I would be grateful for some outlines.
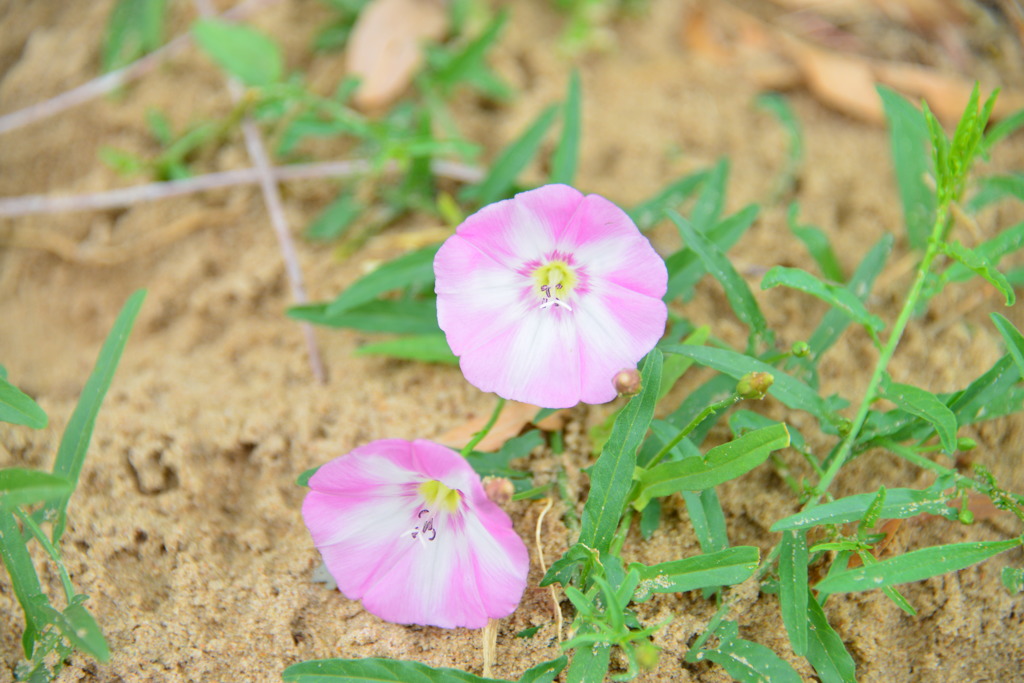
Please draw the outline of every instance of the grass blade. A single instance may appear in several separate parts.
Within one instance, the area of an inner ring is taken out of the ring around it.
[[[578,162],[582,123],[581,110],[581,88],[579,70],[574,70],[570,77],[566,101],[564,105],[561,137],[552,157],[550,182],[572,185],[574,181]]]
[[[117,318],[100,352],[95,366],[82,391],[81,395],[63,434],[54,465],[53,473],[70,481],[73,487],[77,484],[91,438],[97,415],[114,374],[135,320],[146,294],[146,290],[138,290],[130,296]],[[66,512],[70,494],[55,503],[49,503],[43,511],[55,510],[59,514],[53,525],[52,541],[56,545],[66,526]]]
[[[484,180],[477,186],[467,188],[462,198],[474,200],[479,205],[486,205],[508,197],[518,175],[535,156],[543,139],[558,113],[558,105],[552,105],[545,109],[521,136],[504,149],[494,162]]]
[[[44,472],[22,468],[15,468],[0,469],[0,508],[6,509],[46,501],[54,501],[71,494],[73,490],[71,483],[67,479]]]
[[[740,584],[754,574],[759,564],[759,549],[751,546],[738,546],[713,553],[709,553],[674,561],[648,566],[638,563],[632,563],[629,568],[639,571],[640,581],[633,598],[637,602],[644,602],[656,593],[683,592],[707,587]]]
[[[364,345],[355,351],[356,356],[381,356],[405,360],[412,360],[424,362],[457,365],[459,360],[451,351],[443,334],[427,334],[406,337]]]
[[[498,683],[496,679],[484,678],[459,670],[447,668],[433,668],[418,662],[378,658],[365,658],[363,659],[336,659],[314,660],[289,666],[282,674],[283,683],[366,683],[371,681],[381,683]]]
[[[856,683],[856,666],[852,657],[846,649],[841,638],[830,625],[822,608],[812,595],[808,595],[809,634],[807,658],[817,673],[822,683]]]
[[[958,424],[955,414],[936,396],[930,392],[915,386],[893,382],[884,374],[879,395],[895,403],[898,408],[923,419],[932,424],[940,438],[943,449],[948,454],[952,455],[956,449]]]
[[[834,282],[846,282],[844,274],[827,236],[821,229],[808,225],[800,225],[796,222],[799,207],[795,202],[790,205],[787,219],[790,230],[805,246],[825,277]]]
[[[1024,337],[1009,320],[1000,314],[996,313],[991,313],[990,317],[1005,341],[1009,355],[1012,357],[1021,375],[1024,376]]]
[[[833,285],[823,282],[809,272],[796,268],[774,266],[764,275],[761,285],[762,290],[781,285],[804,292],[829,304],[831,308],[842,312],[852,320],[864,326],[874,335],[885,327],[881,319],[867,311],[860,299],[846,288]]]
[[[807,568],[809,556],[806,534],[801,531],[790,530],[783,533],[779,558],[779,593],[781,613],[794,653],[800,656],[806,656],[808,645],[808,581]]]
[[[792,530],[805,530],[815,526],[841,524],[862,519],[876,497],[876,493],[865,493],[846,497],[809,508],[803,511],[775,522],[771,528],[772,532]],[[948,519],[956,519],[956,509],[946,505],[949,496],[942,491],[895,488],[886,490],[886,496],[879,513],[879,518],[890,519],[903,519],[925,513],[943,516]]]
[[[911,245],[922,249],[926,244],[936,210],[936,195],[924,180],[934,173],[933,163],[927,145],[930,135],[924,114],[907,100],[892,90],[879,86],[877,89],[882,100],[889,127],[893,161],[903,209],[905,226]]]
[[[12,588],[25,616],[25,629],[21,640],[26,658],[31,659],[37,638],[49,622],[45,609],[49,604],[48,599],[42,591],[39,579],[13,513],[8,509],[0,508],[0,554],[11,580]]]
[[[326,307],[327,316],[334,316],[368,302],[387,292],[408,287],[418,288],[426,286],[434,280],[433,260],[441,245],[429,246],[403,255],[382,265],[350,285],[344,290]]]
[[[200,19],[192,26],[192,33],[198,45],[214,62],[246,86],[255,87],[269,85],[280,81],[284,72],[283,59],[278,45],[262,33],[250,27],[217,19]]]

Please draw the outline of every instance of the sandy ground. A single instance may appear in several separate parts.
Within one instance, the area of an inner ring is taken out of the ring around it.
[[[257,189],[242,187],[108,211],[0,220],[0,359],[13,382],[38,399],[52,420],[46,431],[0,426],[0,464],[49,468],[61,433],[107,331],[128,294],[143,286],[150,291],[97,424],[62,546],[73,581],[106,633],[114,657],[105,666],[76,655],[61,680],[138,681],[276,680],[289,664],[313,658],[385,656],[480,672],[479,634],[386,624],[310,578],[319,561],[298,513],[304,491],[293,484],[296,474],[372,439],[434,437],[490,410],[493,400],[463,382],[457,369],[357,357],[351,352],[374,336],[350,331],[317,330],[330,379],[324,387],[312,381],[299,328],[282,315],[290,300],[282,262]],[[687,51],[679,35],[688,4],[659,0],[645,15],[618,23],[609,48],[577,59],[584,85],[584,142],[578,186],[626,204],[648,197],[672,177],[730,158],[729,211],[760,201],[760,219],[731,254],[785,345],[808,336],[825,309],[817,303],[781,290],[756,291],[761,271],[775,264],[811,266],[805,252],[785,227],[785,206],[770,202],[788,143],[775,118],[753,105],[758,89],[744,60],[713,62]],[[1024,647],[1024,608],[999,585],[1000,567],[1022,561],[1016,550],[978,567],[906,587],[904,593],[920,614],[911,619],[879,593],[834,597],[825,610],[856,660],[862,681],[1007,681],[1019,679]],[[230,108],[221,77],[196,51],[188,51],[116,96],[101,99],[0,138],[0,196],[95,191],[129,184],[96,160],[101,144],[152,152],[143,124],[146,109],[161,108],[178,127]],[[806,160],[797,185],[803,220],[827,229],[848,272],[883,233],[902,231],[885,130],[832,111],[798,88],[790,99],[805,129]],[[0,3],[0,112],[15,111],[94,77],[109,3],[37,1]],[[469,136],[496,148],[563,93],[571,63],[554,46],[563,22],[547,2],[517,2],[494,64],[521,95],[509,106],[496,108],[464,94],[455,109]],[[999,305],[992,289],[973,282],[946,292],[912,325],[892,367],[893,376],[939,392],[959,388],[998,359],[1001,347],[986,314]],[[655,597],[639,610],[645,623],[676,617],[654,639],[665,651],[648,681],[724,681],[727,674],[710,664],[687,665],[680,658],[714,610],[695,593]],[[794,497],[768,465],[719,488],[733,543],[772,547],[771,522],[795,510]],[[400,254],[402,239],[438,227],[427,217],[412,217],[372,239],[348,260],[335,260],[330,248],[298,240],[299,255],[312,300],[331,298],[373,263]],[[307,70],[311,82],[327,92],[342,74],[340,55],[311,56],[306,46],[326,12],[313,0],[293,0],[262,9],[252,21],[285,44],[289,69]],[[517,612],[501,623],[495,676],[515,678],[528,666],[559,655],[548,593],[531,586]],[[980,443],[974,454],[1011,490],[1024,491],[1021,419],[1005,419],[960,432]],[[968,528],[934,519],[908,521],[893,540],[892,551],[972,539],[1001,539],[1020,532],[1012,520],[998,516]],[[698,552],[682,501],[668,499],[663,525],[648,544],[632,535],[624,548],[627,559],[658,562]],[[839,496],[887,486],[927,486],[931,478],[882,454],[867,454],[847,467],[833,488]],[[733,611],[743,636],[772,647],[812,681],[812,669],[791,654],[774,596],[751,597]],[[826,389],[852,397],[865,386],[874,355],[865,336],[851,332],[821,366]],[[542,481],[563,463],[578,487],[588,460],[585,430],[608,409],[576,409],[567,428],[568,455],[560,460],[542,448],[523,463]],[[706,279],[680,313],[734,341],[743,333],[717,284]],[[334,196],[335,183],[309,180],[285,187],[286,211],[294,226],[304,226]],[[22,619],[5,577],[0,579],[0,681],[19,660]],[[912,270],[905,241],[900,236],[890,270],[869,303],[890,321]],[[205,172],[248,166],[241,140],[236,138],[198,163]],[[556,506],[544,524],[544,553],[549,563],[570,541]],[[543,503],[526,500],[509,508],[519,533],[530,540]],[[1024,146],[1019,136],[998,149],[991,163],[998,168],[1021,168]],[[967,241],[993,234],[1011,216],[993,211]],[[653,241],[664,254],[678,247],[674,231],[659,227]],[[798,414],[791,419],[821,452],[829,447]],[[175,6],[173,30],[183,30],[190,19],[186,2]],[[999,77],[999,70],[983,62],[969,76]],[[780,418],[784,407],[770,399],[757,408]],[[543,626],[531,640],[513,636],[533,624]],[[58,577],[44,569],[44,583],[58,595]],[[679,401],[696,382],[691,378],[672,395]],[[804,473],[797,454],[786,455],[797,476]],[[524,180],[541,183],[543,169],[533,168]],[[534,587],[541,575],[532,543]],[[1006,313],[1020,326],[1020,311]]]

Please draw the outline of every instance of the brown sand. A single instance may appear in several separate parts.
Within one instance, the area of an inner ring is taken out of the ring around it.
[[[319,561],[298,514],[304,491],[292,483],[299,472],[375,438],[431,438],[490,410],[494,400],[462,382],[458,370],[352,356],[372,336],[349,331],[317,330],[331,378],[326,387],[312,382],[299,329],[281,314],[290,302],[283,266],[257,189],[244,187],[110,211],[0,220],[0,358],[13,382],[38,399],[52,420],[46,431],[0,427],[0,466],[50,467],[61,432],[107,331],[128,294],[143,286],[150,291],[97,424],[62,547],[73,581],[107,635],[113,655],[109,665],[74,656],[62,680],[141,681],[277,680],[285,666],[312,658],[385,656],[480,672],[479,634],[470,631],[396,626],[382,622],[310,578]],[[581,187],[627,204],[648,196],[670,179],[728,156],[732,163],[728,210],[768,199],[785,160],[786,138],[773,118],[752,105],[757,91],[740,63],[710,64],[680,46],[678,3],[660,0],[646,16],[619,23],[611,50],[580,59],[585,97]],[[999,585],[1000,567],[1022,561],[1018,550],[979,566],[905,587],[904,593],[920,614],[911,619],[878,593],[831,598],[825,611],[853,654],[862,681],[1008,681],[1018,679],[1024,648],[1024,608]],[[96,161],[101,144],[153,152],[143,125],[146,108],[162,109],[178,127],[229,109],[221,75],[191,50],[116,96],[99,100],[0,138],[0,196],[93,191],[130,184]],[[798,187],[803,219],[827,228],[848,271],[885,231],[902,232],[885,132],[824,108],[800,90],[791,99],[805,129],[807,157]],[[14,111],[94,77],[104,21],[113,2],[79,3],[36,0],[0,6],[0,111]],[[894,377],[940,392],[960,387],[999,358],[1001,345],[985,314],[999,305],[991,288],[975,282],[949,290],[911,327],[892,367]],[[485,107],[473,96],[460,96],[456,109],[470,137],[494,146],[510,139],[544,106],[562,97],[570,63],[553,47],[563,22],[547,2],[520,2],[494,62],[521,94],[510,107]],[[684,664],[680,658],[714,610],[696,594],[655,597],[639,610],[646,624],[675,617],[654,639],[665,651],[645,681],[727,681],[717,666]],[[771,522],[795,510],[794,497],[768,465],[720,488],[732,543],[772,547]],[[530,665],[558,656],[547,591],[531,587],[517,612],[501,623],[495,676],[514,678]],[[373,262],[399,254],[400,236],[434,227],[430,219],[417,216],[373,239],[348,260],[337,261],[326,247],[299,241],[299,255],[313,300],[331,298]],[[310,56],[307,42],[326,14],[317,2],[295,0],[263,9],[253,21],[285,44],[289,69],[307,69],[311,82],[327,92],[340,77],[340,56]],[[756,290],[760,271],[777,263],[810,267],[806,254],[785,228],[784,206],[768,206],[731,256]],[[980,443],[974,454],[1011,490],[1024,491],[1021,419],[1007,419],[960,431]],[[1020,529],[1004,516],[966,527],[932,519],[904,523],[892,546],[896,552],[937,543],[1010,537]],[[847,467],[833,488],[839,496],[887,486],[927,486],[931,478],[883,454],[867,454]],[[669,498],[663,525],[649,544],[630,537],[626,557],[654,563],[698,552],[682,502]],[[875,357],[865,336],[852,331],[821,366],[826,389],[855,398]],[[813,671],[790,652],[774,597],[750,598],[733,611],[745,637],[768,645],[810,679]],[[825,309],[801,296],[774,289],[756,295],[784,344],[806,337]],[[716,283],[705,280],[684,314],[732,340],[743,334]],[[0,578],[0,680],[19,661],[22,618],[5,578]],[[333,197],[333,182],[309,181],[285,187],[286,210],[294,226],[303,226]],[[903,238],[870,304],[890,321],[911,273]],[[567,435],[571,473],[587,463],[585,429],[608,409],[575,410]],[[248,165],[240,139],[201,160],[204,172]],[[569,541],[557,506],[544,525],[544,552],[549,563]],[[520,502],[509,510],[522,537],[531,539],[542,502]],[[1004,169],[1022,166],[1024,148],[1019,137],[999,148],[992,165]],[[524,463],[543,481],[558,463],[541,450]],[[978,229],[987,236],[1012,219],[1006,211],[987,216]],[[829,447],[799,414],[790,416],[820,452]],[[658,229],[655,243],[666,254],[679,244],[673,230]],[[174,30],[182,31],[191,17],[184,2],[175,6]],[[59,594],[58,578],[48,569],[41,575],[51,594]],[[782,418],[784,408],[770,399],[757,408]],[[530,625],[544,625],[532,640],[512,636]],[[798,455],[787,456],[797,475],[804,474]],[[542,182],[542,169],[532,169],[526,180]],[[534,556],[533,587],[541,576]]]

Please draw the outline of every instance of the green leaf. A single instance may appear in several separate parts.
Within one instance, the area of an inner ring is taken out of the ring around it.
[[[568,662],[568,657],[564,655],[554,660],[540,663],[532,667],[521,676],[518,683],[552,683],[557,675],[563,670]]]
[[[846,649],[841,638],[830,625],[821,606],[812,595],[808,595],[809,634],[807,658],[823,683],[856,683],[856,666],[852,657]]]
[[[13,467],[0,470],[0,507],[7,509],[22,505],[27,505],[44,501],[55,501],[72,493],[73,489],[72,483],[65,478],[44,472],[22,468]]]
[[[50,620],[71,644],[83,652],[88,654],[101,662],[107,662],[110,658],[110,650],[101,630],[92,615],[80,604],[70,604],[62,613],[51,607],[47,606],[43,609],[49,614]]]
[[[666,265],[669,276],[666,293],[663,298],[667,303],[681,295],[688,299],[692,294],[692,289],[706,271],[704,263],[691,248],[685,247],[666,258]],[[739,239],[753,223],[761,209],[756,203],[745,207],[738,212],[724,219],[708,232],[707,236],[723,254],[727,252]]]
[[[882,269],[892,249],[894,241],[892,235],[886,234],[872,248],[858,266],[846,287],[861,302],[865,301],[875,280]],[[836,342],[851,321],[846,314],[838,310],[830,309],[808,341],[812,358],[816,359]]]
[[[924,114],[902,96],[880,85],[877,89],[882,100],[889,128],[892,154],[904,217],[904,222],[911,245],[922,249],[926,244],[936,212],[936,199],[934,191],[927,185],[926,178],[935,171],[926,145],[930,135]]]
[[[610,663],[611,647],[607,645],[596,645],[591,647],[581,647],[574,649],[572,661],[566,676],[567,683],[591,683],[605,680]],[[580,628],[581,635],[584,630]]]
[[[433,260],[441,245],[432,245],[403,255],[380,266],[347,287],[327,307],[326,312],[327,316],[333,316],[375,299],[383,293],[408,287],[420,288],[434,281]]]
[[[1005,588],[1012,594],[1020,593],[1024,588],[1024,569],[1013,567],[1003,567],[1001,574],[1001,580]]]
[[[812,507],[778,521],[772,525],[771,532],[777,532],[791,530],[802,530],[817,526],[829,524],[841,524],[862,519],[876,497],[876,493],[865,493],[847,497]],[[886,519],[902,519],[912,517],[925,513],[943,516],[948,519],[956,519],[956,510],[945,503],[950,497],[942,491],[895,488],[886,490],[885,503],[881,506],[879,517]]]
[[[536,155],[543,139],[558,113],[558,105],[552,105],[545,109],[521,136],[504,149],[491,166],[488,173],[478,186],[467,187],[462,198],[474,200],[478,205],[487,205],[504,198],[508,197],[518,175]]]
[[[706,182],[702,184],[701,192],[690,214],[689,219],[694,229],[703,234],[708,232],[718,222],[725,205],[726,191],[730,168],[729,160],[723,157],[715,166],[708,171]],[[684,241],[690,242],[683,235]]]
[[[352,194],[344,191],[308,225],[305,234],[306,238],[311,240],[326,241],[334,239],[343,234],[357,217],[365,210],[365,206]]]
[[[53,473],[68,480],[75,488],[79,477],[89,445],[97,415],[111,382],[135,320],[146,295],[146,290],[138,290],[130,296],[118,316],[104,343],[92,372],[83,389],[78,402],[65,428],[55,461]],[[66,512],[70,494],[60,501],[48,503],[42,514],[55,509],[59,516],[53,525],[52,539],[55,546],[66,527]]]
[[[310,479],[319,469],[322,465],[318,465],[302,472],[296,479],[296,485],[304,487],[308,487],[308,483]]]
[[[773,375],[774,381],[768,393],[790,407],[808,412],[823,420],[830,419],[831,413],[823,399],[812,389],[804,383],[772,366],[754,358],[730,350],[688,345],[665,345],[662,349],[667,353],[677,353],[693,358],[698,364],[712,368],[737,380],[749,372],[766,372]]]
[[[335,314],[331,313],[327,304],[312,304],[288,308],[287,315],[292,318],[330,327],[358,329],[363,331],[418,335],[441,334],[437,325],[436,304],[434,298],[420,300],[373,300]]]
[[[788,100],[778,93],[766,93],[759,96],[756,101],[759,107],[775,115],[787,133],[789,140],[788,158],[778,180],[776,188],[773,193],[773,199],[792,193],[795,189],[799,171],[804,155],[803,135],[799,121]]]
[[[640,393],[632,398],[617,418],[611,435],[597,461],[589,471],[591,487],[582,515],[579,543],[602,552],[606,552],[616,531],[625,505],[636,463],[636,453],[650,425],[660,388],[663,359],[662,352],[655,348],[646,356],[641,373],[642,388]]]
[[[782,618],[787,630],[794,653],[800,656],[806,656],[808,645],[808,582],[807,567],[809,557],[806,534],[802,531],[791,530],[783,533],[779,557],[779,595]]]
[[[570,77],[567,95],[563,113],[561,137],[552,157],[551,166],[550,182],[572,185],[574,181],[578,162],[581,133],[581,88],[579,70],[574,70]]]
[[[161,46],[163,38],[167,4],[166,0],[118,0],[111,13],[106,26],[101,54],[101,67],[103,72],[108,72],[125,66]]]
[[[790,205],[788,213],[788,224],[790,229],[794,234],[805,246],[826,278],[835,282],[845,282],[846,278],[826,234],[819,228],[807,225],[800,225],[796,222],[799,207],[795,202]]]
[[[1009,320],[1000,314],[996,313],[991,313],[990,317],[1005,341],[1008,353],[1013,359],[1022,377],[1024,377],[1024,337]]]
[[[1013,198],[1024,201],[1024,174],[1016,173],[1015,174],[994,176],[979,179],[977,192],[967,203],[968,210],[975,213],[992,204],[1005,198]]]
[[[467,44],[460,52],[449,58],[431,74],[431,78],[445,91],[450,91],[462,82],[468,82],[484,90],[493,96],[500,98],[508,95],[508,88],[490,74],[484,59],[488,50],[496,43],[508,20],[508,11],[502,11],[497,14],[480,35]]]
[[[341,683],[346,681],[362,683],[497,683],[496,679],[484,678],[459,670],[447,668],[433,668],[418,662],[376,658],[364,658],[362,659],[338,659],[312,660],[289,666],[282,674],[283,683]]]
[[[815,589],[826,593],[855,592],[877,589],[892,585],[917,581],[962,569],[985,560],[997,554],[1021,545],[1020,538],[1005,541],[960,543],[924,548],[868,565],[830,575],[816,585]]]
[[[764,275],[761,285],[762,290],[781,285],[807,293],[828,303],[831,307],[844,313],[854,321],[864,326],[874,333],[881,331],[884,327],[882,320],[865,309],[860,299],[846,288],[824,283],[810,273],[800,269],[780,266],[774,266]]]
[[[356,356],[382,356],[400,359],[452,365],[458,365],[459,360],[451,351],[444,334],[428,334],[422,335],[403,337],[391,340],[364,345],[355,351]]]
[[[955,452],[958,426],[955,414],[937,396],[923,389],[910,385],[893,382],[884,374],[879,392],[880,396],[893,402],[900,409],[925,420],[933,425],[940,439],[944,451],[951,455]]]
[[[941,245],[943,250],[949,257],[954,259],[993,285],[1005,298],[1007,306],[1012,306],[1015,301],[1015,292],[1005,276],[995,268],[983,252],[972,250],[957,242],[943,242]]]
[[[31,660],[38,635],[42,633],[49,621],[49,615],[44,609],[50,605],[48,599],[42,591],[38,576],[14,515],[10,510],[0,507],[0,554],[11,580],[12,589],[24,613],[26,623],[22,641],[25,657]]]
[[[680,204],[705,182],[709,174],[705,171],[699,171],[675,180],[659,191],[656,195],[626,211],[644,233],[665,217],[666,209],[678,209]]]
[[[691,491],[707,489],[743,475],[766,460],[771,452],[788,446],[790,442],[788,431],[784,423],[747,433],[739,438],[711,449],[703,458],[692,457],[677,461],[662,463],[649,470],[641,470],[638,476],[639,488],[637,497],[633,504],[636,509],[642,510],[652,497],[660,497],[684,490]]]
[[[707,650],[699,652],[703,657],[722,666],[729,674],[740,683],[801,683],[801,678],[786,661],[782,659],[766,646],[739,638],[737,622],[727,621],[722,623],[716,633],[719,637],[719,646],[714,650]]]
[[[46,427],[48,423],[48,418],[46,414],[33,399],[18,389],[4,378],[0,378],[0,421],[27,426],[36,429],[41,429]]]
[[[281,81],[283,73],[283,61],[279,47],[269,37],[250,27],[217,19],[198,19],[192,27],[192,34],[200,48],[223,69],[246,86],[253,87],[265,86]]]
[[[683,592],[707,587],[740,584],[754,574],[759,564],[759,549],[751,546],[738,546],[719,551],[650,566],[632,562],[630,569],[637,569],[640,581],[633,597],[635,602],[644,602],[656,593],[666,593]]]
[[[738,318],[750,328],[751,334],[767,340],[770,336],[766,321],[748,285],[737,272],[728,259],[707,236],[695,229],[694,225],[674,211],[669,211],[668,216],[675,223],[688,247],[698,255],[705,267],[722,285],[732,308]]]

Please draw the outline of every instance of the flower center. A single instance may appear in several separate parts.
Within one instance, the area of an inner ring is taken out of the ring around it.
[[[572,309],[565,301],[577,282],[577,277],[573,268],[563,261],[553,260],[544,265],[538,267],[533,271],[532,276],[536,284],[536,293],[542,298],[541,308],[547,308],[553,306],[561,306],[571,311]]]
[[[434,541],[438,535],[434,522],[437,513],[442,510],[451,513],[456,511],[463,495],[456,489],[449,488],[438,480],[429,480],[419,485],[419,493],[423,496],[425,507],[419,510],[417,517],[418,522],[408,534],[413,538],[422,541]]]

